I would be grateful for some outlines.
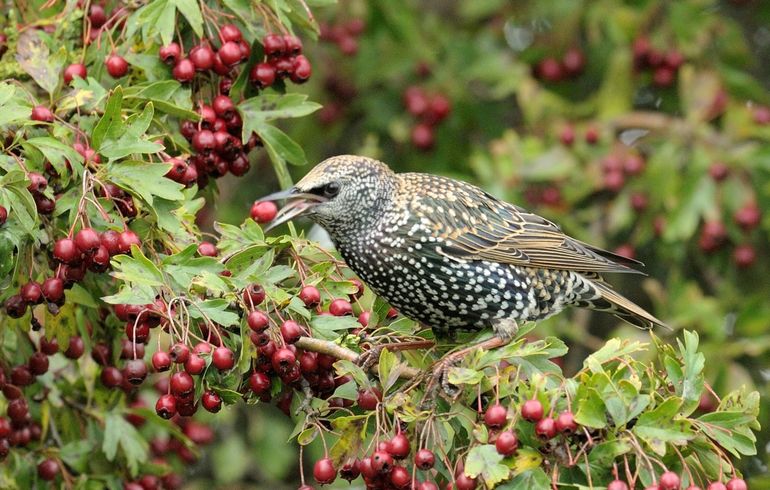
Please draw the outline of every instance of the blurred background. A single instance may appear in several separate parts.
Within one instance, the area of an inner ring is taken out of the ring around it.
[[[320,43],[307,49],[315,71],[310,83],[311,99],[323,103],[323,110],[284,128],[305,150],[311,165],[291,168],[295,181],[323,158],[344,152],[380,158],[397,170],[439,173],[476,183],[497,197],[522,205],[559,223],[570,235],[645,262],[647,276],[641,287],[625,284],[622,276],[610,278],[614,285],[674,327],[672,332],[657,333],[673,343],[684,328],[698,331],[707,360],[706,376],[717,395],[744,385],[763,393],[762,427],[770,427],[770,279],[768,235],[770,220],[770,2],[758,0],[604,0],[344,1],[325,8],[326,0],[310,1],[323,26]],[[297,449],[285,444],[293,425],[274,407],[264,405],[219,413],[210,423],[220,429],[213,447],[195,468],[190,488],[296,488],[298,479]],[[535,332],[562,337],[572,348],[563,365],[568,376],[580,368],[583,358],[612,335],[649,341],[647,334],[621,324],[608,315],[571,311],[542,323]],[[267,158],[245,178],[220,180],[218,205],[204,219],[238,223],[246,217],[252,200],[279,188]],[[767,472],[769,431],[762,431],[757,456],[739,462],[754,488],[770,488]],[[717,400],[704,397],[700,408],[707,412]],[[322,449],[310,447],[306,454],[312,457]]]

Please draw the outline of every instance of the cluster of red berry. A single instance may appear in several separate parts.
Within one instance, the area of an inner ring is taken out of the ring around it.
[[[172,67],[172,76],[178,81],[184,83],[190,82],[195,78],[196,72],[206,72],[211,71],[221,76],[228,76],[237,65],[248,60],[251,53],[251,47],[248,42],[244,40],[240,30],[236,25],[228,24],[220,28],[219,35],[221,43],[219,48],[216,52],[212,47],[210,40],[204,39],[197,45],[191,48],[187,56],[183,56],[183,49],[179,43],[173,42],[160,48],[158,53],[161,60]]]
[[[296,36],[271,34],[264,37],[262,41],[264,49],[264,57],[263,61],[254,65],[249,74],[249,80],[257,89],[263,89],[271,86],[278,80],[288,79],[297,84],[305,83],[310,77],[312,73],[312,67],[309,60],[302,53],[303,45]]]
[[[418,149],[426,151],[432,149],[435,143],[435,128],[448,117],[452,109],[450,100],[441,93],[430,95],[423,88],[416,86],[409,86],[403,94],[403,103],[409,114],[415,117],[418,121],[411,131],[411,142]]]
[[[221,94],[213,98],[211,105],[201,103],[198,112],[201,118],[198,124],[188,120],[180,121],[180,132],[191,144],[192,148],[196,153],[186,161],[180,158],[171,158],[166,161],[172,165],[166,177],[187,186],[197,182],[200,189],[207,186],[209,177],[218,178],[224,176],[228,171],[237,176],[244,176],[250,168],[248,152],[262,144],[257,134],[252,134],[246,144],[242,143],[241,136],[243,123],[240,114],[229,96]]]
[[[672,471],[666,471],[659,476],[658,482],[644,488],[647,490],[681,490],[681,479],[679,475]],[[734,477],[725,484],[719,481],[710,482],[706,490],[747,490],[748,486],[744,480],[737,477]],[[608,484],[607,490],[629,490],[628,484],[620,479],[616,479]],[[701,490],[701,488],[693,483],[686,490]]]
[[[583,72],[586,62],[585,56],[581,49],[573,47],[567,50],[560,60],[554,57],[547,57],[538,62],[535,66],[533,70],[535,76],[540,79],[549,82],[558,82],[578,77]]]
[[[603,187],[608,190],[616,193],[621,191],[625,185],[628,178],[640,175],[646,167],[646,159],[640,154],[633,151],[618,152],[614,151],[604,157],[601,161]]]
[[[674,49],[665,52],[654,48],[648,37],[640,37],[635,39],[632,47],[633,53],[634,67],[637,71],[648,70],[652,71],[652,78],[653,84],[659,87],[669,87],[675,82],[678,71],[683,64],[685,59],[681,52]]]
[[[358,51],[358,39],[365,30],[366,24],[364,20],[360,18],[353,18],[347,21],[333,24],[323,23],[320,26],[320,39],[327,42],[334,43],[338,48],[340,52],[346,56],[354,56]]]

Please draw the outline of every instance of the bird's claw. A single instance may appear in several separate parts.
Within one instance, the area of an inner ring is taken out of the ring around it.
[[[376,345],[378,346],[373,346],[368,350],[361,353],[356,360],[355,364],[361,367],[364,372],[368,372],[378,361],[383,347],[382,345]]]

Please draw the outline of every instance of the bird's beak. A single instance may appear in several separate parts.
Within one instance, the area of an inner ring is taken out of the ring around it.
[[[292,188],[274,193],[259,199],[261,201],[267,201],[288,200],[287,204],[283,207],[265,229],[266,232],[303,214],[319,204],[328,201],[322,196],[315,194],[301,192],[295,187]]]

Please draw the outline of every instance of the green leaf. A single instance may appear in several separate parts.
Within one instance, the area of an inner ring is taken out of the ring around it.
[[[59,456],[69,467],[80,473],[86,472],[88,467],[89,460],[95,448],[94,442],[89,440],[79,440],[67,443],[60,448]]]
[[[320,109],[322,105],[307,101],[307,95],[294,93],[292,94],[264,94],[244,100],[238,106],[244,122],[243,129],[243,142],[247,141],[252,132],[258,132],[258,128],[265,123],[273,120],[295,118],[308,115]]]
[[[139,464],[143,463],[147,460],[148,454],[148,445],[146,441],[130,423],[126,421],[122,415],[110,412],[105,415],[105,426],[102,450],[109,461],[114,461],[117,455],[118,449],[122,449],[132,475],[136,475],[139,470]]]
[[[736,456],[742,455],[756,455],[756,437],[748,425],[756,421],[756,417],[739,411],[720,411],[706,414],[695,420],[695,424],[709,437],[718,443],[722,447]]]
[[[488,488],[492,488],[509,477],[510,471],[509,467],[501,463],[503,459],[502,455],[498,453],[494,445],[487,444],[473,447],[469,452],[466,458],[465,465],[465,474],[473,478],[481,477]]]
[[[584,381],[578,388],[576,399],[577,407],[575,414],[575,419],[578,424],[592,428],[601,429],[607,427],[606,412],[603,400],[596,389],[586,386]]]
[[[199,37],[203,36],[203,19],[199,5],[196,0],[172,0],[177,9],[184,15],[194,32]]]
[[[128,118],[120,135],[114,139],[108,137],[101,146],[99,152],[112,161],[123,158],[129,155],[134,154],[156,153],[160,151],[164,148],[160,143],[148,141],[143,138],[152,120],[154,113],[154,107],[152,102],[148,102],[141,114],[133,115]]]
[[[31,112],[31,108],[29,104],[24,102],[25,98],[20,95],[18,89],[14,86],[6,82],[0,82],[0,127],[21,122],[29,119]]]
[[[118,85],[111,93],[107,101],[103,116],[100,119],[95,126],[91,136],[91,145],[97,152],[101,150],[102,142],[108,137],[118,137],[122,131],[123,125],[121,117],[121,111],[123,96],[122,88]]]
[[[183,200],[184,196],[181,191],[184,186],[164,177],[170,168],[170,164],[154,163],[147,163],[139,161],[126,161],[119,163],[112,163],[107,166],[107,179],[124,189],[139,196],[148,204],[152,205],[154,196],[173,201]]]
[[[381,385],[382,385],[383,395],[395,384],[402,370],[397,356],[386,348],[383,348],[380,353],[378,365],[378,372]]]
[[[497,487],[500,490],[531,490],[540,489],[545,490],[551,488],[551,481],[550,479],[541,468],[534,468],[517,475],[509,481]]]
[[[485,377],[484,372],[471,369],[459,367],[451,367],[448,372],[448,381],[453,385],[457,386],[466,384],[469,385],[475,385],[481,382]]]
[[[48,46],[42,38],[40,32],[36,29],[26,29],[19,35],[16,47],[16,60],[25,72],[29,74],[41,88],[52,95],[56,90],[61,80],[61,72],[67,56],[66,48],[62,46],[56,54],[52,56]]]
[[[83,158],[71,145],[67,145],[51,137],[37,137],[24,140],[22,144],[24,147],[31,146],[40,151],[43,155],[52,165],[59,175],[63,185],[68,184],[71,177],[79,177],[82,172],[82,166]],[[71,170],[67,169],[68,163]]]
[[[646,443],[656,453],[663,457],[666,453],[666,443],[685,445],[694,435],[689,420],[677,417],[683,401],[677,397],[671,397],[651,411],[640,415],[636,424],[633,428],[633,432]]]
[[[112,258],[113,276],[124,281],[137,285],[154,286],[163,286],[163,277],[160,271],[142,252],[138,247],[132,244],[132,256],[124,255],[118,255]]]
[[[616,439],[618,440],[613,440],[602,442],[593,447],[589,454],[589,460],[591,464],[603,466],[611,466],[616,459],[622,455],[630,452],[633,448],[631,444],[625,439]]]
[[[191,317],[198,319],[202,319],[206,318],[225,327],[238,324],[240,319],[239,315],[233,312],[227,310],[230,304],[229,300],[221,299],[210,299],[203,301],[194,301],[188,306],[188,310]]]
[[[305,165],[307,161],[304,151],[301,146],[294,141],[285,133],[273,125],[267,124],[260,124],[256,126],[256,131],[262,140],[264,144],[284,160],[295,165]]]
[[[684,336],[685,340],[683,345],[678,339],[677,341],[684,364],[684,373],[680,383],[676,383],[677,394],[683,398],[684,404],[682,411],[684,415],[688,415],[694,411],[698,407],[704,388],[704,382],[703,371],[705,364],[705,357],[702,353],[698,352],[699,339],[697,333],[692,331],[685,331]]]
[[[360,327],[357,319],[351,316],[343,316],[339,317],[323,315],[325,316],[315,316],[311,321],[311,327],[314,335],[327,340],[333,340],[339,336],[336,332],[349,330]]]
[[[603,372],[602,365],[612,360],[638,352],[646,350],[646,344],[636,341],[631,342],[614,338],[611,339],[600,349],[586,358],[584,362],[584,369],[588,369],[595,373]]]

